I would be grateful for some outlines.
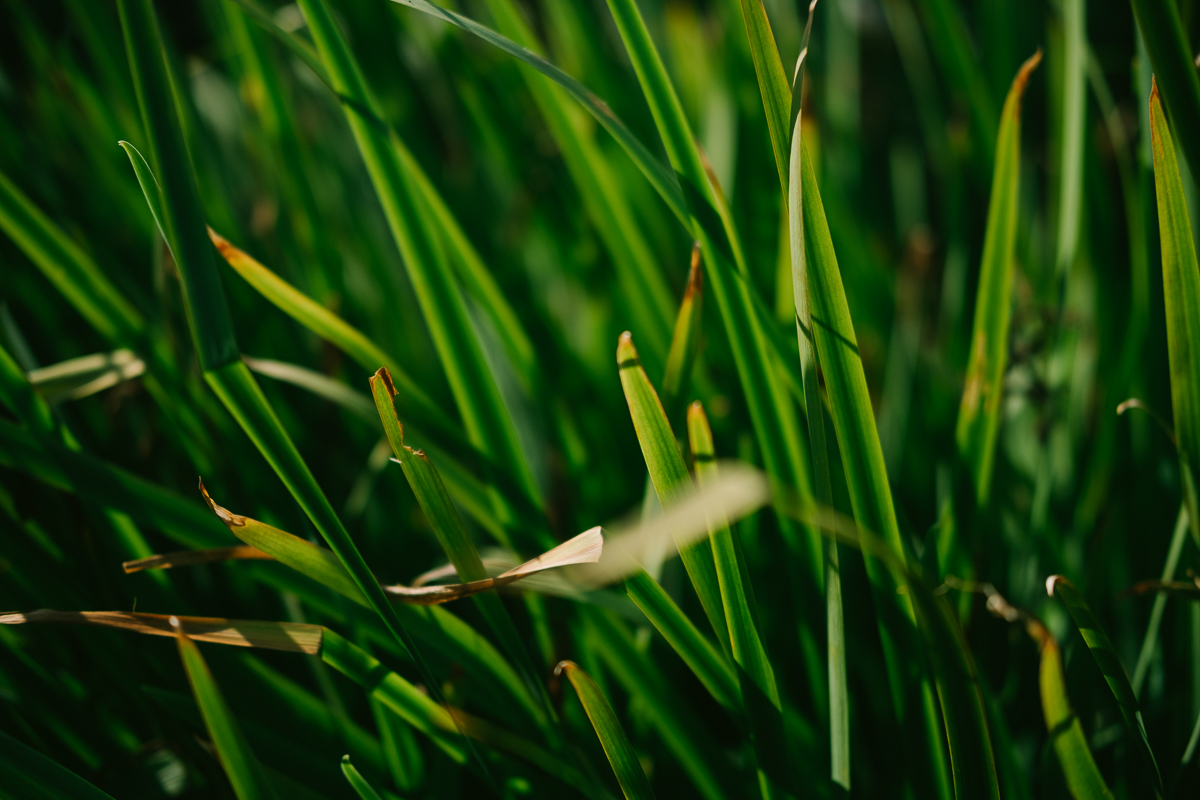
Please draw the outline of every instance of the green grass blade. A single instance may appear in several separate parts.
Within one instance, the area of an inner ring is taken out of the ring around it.
[[[332,88],[332,84],[324,67],[311,44],[281,28],[275,21],[271,13],[254,0],[226,0],[240,7],[245,15],[278,40],[310,68],[321,81]]]
[[[793,117],[788,164],[787,206],[796,328],[806,408],[815,500],[821,506],[834,507],[818,373],[819,361],[810,303],[810,286],[803,209],[803,151],[801,102],[814,6],[810,10],[792,94]],[[849,704],[845,656],[845,636],[840,571],[836,541],[827,539],[823,546],[831,745],[831,773],[833,780],[848,791],[850,787],[850,753]],[[848,374],[850,386],[840,382],[838,388],[849,388],[861,428],[867,431],[865,452],[858,451],[859,458],[883,460],[870,408],[870,397],[866,397],[866,421],[861,407],[867,390],[860,362],[856,374],[839,363],[827,380]],[[844,310],[845,322],[850,321],[834,260],[833,270],[825,274],[825,285],[815,284],[827,294],[818,301],[826,308],[825,319]],[[872,522],[885,521],[892,506],[885,477],[879,499],[888,505]],[[865,477],[848,463],[848,481],[852,483]],[[870,448],[870,433],[875,435],[875,452]],[[835,402],[835,387],[830,385],[831,405]],[[821,247],[822,254],[832,258],[832,246],[828,251]],[[843,354],[843,349],[835,344],[834,353]],[[838,285],[834,287],[829,275],[835,276]],[[879,476],[869,473],[877,485]],[[886,524],[875,529],[887,530]],[[820,265],[828,271],[829,263]]]
[[[655,796],[638,759],[613,709],[594,680],[573,662],[564,660],[556,668],[556,675],[565,674],[578,694],[579,699],[593,726],[627,800],[649,800]]]
[[[1153,140],[1153,159],[1163,267],[1163,288],[1166,304],[1166,320],[1174,427],[1178,449],[1190,527],[1195,541],[1200,542],[1200,507],[1196,494],[1196,481],[1200,479],[1200,345],[1200,276],[1191,224],[1172,135],[1164,115],[1156,83],[1151,94],[1150,117]]]
[[[767,124],[782,191],[787,195],[788,187],[792,95],[766,11],[761,0],[740,0],[740,5],[749,41],[750,51],[766,115]]]
[[[1066,0],[1062,5],[1064,47],[1062,85],[1063,98],[1058,208],[1059,212],[1056,269],[1060,279],[1066,275],[1074,259],[1079,241],[1083,194],[1084,129],[1086,114],[1086,77],[1088,58],[1085,7],[1084,0]]]
[[[1194,174],[1200,171],[1200,78],[1197,74],[1191,47],[1177,5],[1161,0],[1131,0],[1138,28],[1149,54],[1156,85],[1161,85],[1165,102],[1189,166]]]
[[[275,794],[261,767],[248,745],[198,647],[186,634],[176,619],[172,617],[172,625],[175,629],[179,652],[200,711],[224,769],[239,800],[258,800],[262,798],[273,798]]]
[[[483,581],[489,578],[475,545],[464,525],[437,470],[423,451],[415,451],[404,444],[404,433],[393,404],[396,393],[386,368],[381,368],[370,380],[373,398],[387,438],[418,501],[447,557],[454,566],[462,582]],[[540,695],[542,683],[537,679],[533,660],[500,598],[494,593],[475,595],[475,604],[510,658],[524,674],[531,691]],[[546,708],[546,720],[554,718],[548,697],[544,697]]]
[[[1131,686],[1135,696],[1139,695],[1147,675],[1157,647],[1159,631],[1168,596],[1160,592],[1155,598],[1132,679]],[[1173,580],[1189,527],[1187,505],[1182,503],[1175,525],[1161,579],[1164,583]]]
[[[352,764],[349,755],[343,755],[341,762],[341,769],[347,781],[355,791],[361,800],[383,800],[380,796]]]
[[[630,696],[639,698],[652,724],[666,747],[691,779],[698,793],[707,800],[718,800],[726,796],[716,771],[720,758],[709,741],[701,733],[701,726],[688,704],[668,682],[653,662],[652,656],[639,650],[631,632],[608,614],[588,613],[586,622],[597,638],[597,651],[611,674]]]
[[[0,796],[6,800],[112,800],[111,796],[102,791],[59,764],[0,730]]]
[[[1057,642],[1040,624],[1029,625],[1031,633],[1038,642],[1041,652],[1039,683],[1044,716],[1047,729],[1070,791],[1076,800],[1090,800],[1113,797],[1100,774],[1088,745],[1080,721],[1070,707],[1066,691],[1061,654]]]
[[[6,175],[0,172],[0,227],[98,332],[110,341],[133,338],[142,330],[145,324],[142,314],[131,306],[104,275],[99,266],[52,221],[26,197]]]
[[[235,361],[239,357],[231,316],[216,267],[212,246],[207,239],[200,193],[176,110],[177,101],[167,67],[157,21],[150,0],[123,0],[119,4],[126,48],[155,174],[160,188],[162,223],[183,280],[189,323],[199,359],[203,369],[216,369]]]
[[[374,424],[377,418],[374,405],[369,397],[341,382],[322,373],[291,363],[269,359],[261,359],[244,356],[243,360],[254,373],[302,388],[339,406],[368,422]]]
[[[1107,634],[1079,591],[1069,580],[1059,574],[1046,579],[1047,593],[1052,596],[1056,592],[1065,605],[1109,686],[1131,733],[1138,739],[1153,770],[1158,792],[1162,792],[1162,781],[1158,766],[1149,742],[1135,693],[1112,643]]]
[[[323,0],[302,0],[300,5],[337,92],[344,98],[343,108],[405,264],[428,327],[471,441],[479,448],[507,465],[532,498],[540,498],[540,492],[517,438],[516,431],[485,359],[440,241],[428,224],[428,213],[422,210],[422,197],[397,154],[395,132],[382,131],[376,120],[375,104],[355,60]]]
[[[956,430],[959,453],[970,468],[979,505],[985,506],[988,501],[1001,412],[1002,382],[1007,360],[1009,327],[1011,318],[1011,293],[1017,225],[1018,189],[1020,162],[1020,101],[1030,74],[1041,59],[1040,51],[1024,63],[1014,80],[1004,107],[996,148],[995,164],[966,380]]]
[[[626,590],[629,596],[719,703],[729,709],[736,709],[740,703],[736,676],[721,652],[698,629],[657,582],[642,569],[625,579]]]
[[[760,632],[751,578],[735,533],[724,520],[714,520],[711,539],[722,601],[729,630],[733,657],[737,666],[741,693],[752,735],[761,783],[788,788],[793,793],[797,793],[797,786],[785,736],[781,702],[773,668]],[[687,416],[690,447],[695,465],[697,483],[702,487],[718,475],[711,429],[701,403],[695,402],[689,407]]]
[[[645,373],[628,331],[621,335],[616,353],[619,375],[645,461],[653,484],[663,507],[668,507],[674,500],[693,486],[677,442],[657,393]],[[728,649],[728,630],[724,617],[710,543],[705,539],[680,549],[680,556],[712,627],[724,647]]]

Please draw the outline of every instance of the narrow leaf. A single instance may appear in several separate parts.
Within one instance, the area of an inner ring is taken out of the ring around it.
[[[59,764],[0,730],[0,795],[19,800],[112,800],[111,796],[102,791]]]
[[[1171,132],[1164,115],[1156,83],[1151,91],[1150,110],[1154,170],[1163,266],[1163,292],[1166,304],[1166,321],[1174,424],[1183,481],[1184,499],[1194,540],[1200,543],[1200,502],[1197,497],[1197,482],[1200,478],[1200,332],[1200,273],[1188,209]]]
[[[1193,53],[1177,5],[1160,0],[1131,0],[1131,4],[1153,71],[1155,87],[1160,83],[1170,117],[1180,137],[1185,156],[1193,174],[1200,172],[1200,78],[1197,74]],[[1156,148],[1155,153],[1156,176],[1158,159]]]
[[[703,287],[700,246],[697,242],[693,247],[689,272],[684,294],[676,319],[662,384],[662,403],[668,420],[674,418],[684,399],[692,373],[692,368],[698,352],[702,325]]]
[[[970,468],[979,504],[985,506],[989,497],[1003,392],[1002,381],[1007,361],[1009,324],[1011,319],[1011,290],[1017,229],[1018,188],[1020,165],[1020,102],[1031,72],[1042,59],[1039,51],[1024,63],[1013,82],[1003,109],[997,142],[993,179],[966,380],[957,423],[956,436],[959,452]]]
[[[165,554],[157,554],[135,560],[124,562],[122,566],[127,575],[150,569],[165,569],[207,563],[214,563],[229,560],[251,560],[260,559],[273,560],[274,557],[254,547],[246,545],[206,549],[200,550],[188,550]]]
[[[275,794],[262,768],[251,751],[215,680],[197,646],[189,637],[180,621],[174,617],[168,617],[169,623],[177,640],[179,651],[200,711],[224,769],[239,800],[256,800],[260,798],[273,798]]]
[[[1060,575],[1051,575],[1046,582],[1047,595],[1053,596],[1056,592],[1064,603],[1110,688],[1130,731],[1140,742],[1143,751],[1153,769],[1158,791],[1162,792],[1162,779],[1146,731],[1135,693],[1110,639],[1078,590],[1068,579]]]
[[[383,800],[380,796],[352,764],[349,755],[343,755],[341,762],[341,769],[348,782],[362,800]]]
[[[566,675],[574,688],[594,728],[627,800],[644,800],[655,797],[653,792],[637,757],[614,711],[595,682],[575,662],[563,661],[556,668],[555,675]]]

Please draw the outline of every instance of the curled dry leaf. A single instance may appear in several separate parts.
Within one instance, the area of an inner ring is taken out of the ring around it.
[[[171,624],[172,619],[177,620],[183,632],[192,639],[220,644],[316,654],[321,650],[324,628],[309,624],[179,616],[113,611],[91,611],[73,612],[42,609],[25,613],[18,612],[0,615],[0,624],[48,623],[79,624],[121,629],[144,634],[175,637],[176,633]]]

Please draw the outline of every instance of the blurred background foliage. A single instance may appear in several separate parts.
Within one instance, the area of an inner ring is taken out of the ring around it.
[[[1143,796],[1119,710],[1062,604],[1045,594],[1045,576],[1062,572],[1084,592],[1139,690],[1146,728],[1165,776],[1174,776],[1200,710],[1200,614],[1187,600],[1167,601],[1157,642],[1138,664],[1154,598],[1121,594],[1138,581],[1161,577],[1183,491],[1174,445],[1149,413],[1114,409],[1132,396],[1170,421],[1171,400],[1147,109],[1150,75],[1131,10],[1123,0],[1088,2],[1078,247],[1061,252],[1065,29],[1060,4],[1043,0],[821,0],[812,37],[804,118],[875,414],[903,541],[912,560],[993,585],[1012,603],[1039,615],[1063,646],[1069,695],[1103,775],[1120,796]],[[535,383],[525,384],[476,298],[466,291],[468,312],[545,503],[546,530],[557,540],[640,512],[647,476],[612,355],[619,333],[630,330],[657,385],[693,242],[618,145],[574,106],[570,123],[590,133],[632,229],[611,230],[604,197],[579,180],[529,88],[542,78],[479,39],[412,9],[379,0],[331,2],[385,121],[399,133],[473,244],[533,345]],[[0,342],[25,373],[117,347],[153,347],[179,376],[157,395],[136,376],[81,398],[39,385],[83,451],[174,491],[199,507],[198,474],[222,504],[318,542],[313,526],[200,378],[173,263],[117,140],[147,148],[114,3],[91,0],[5,1],[0,8],[0,173],[82,248],[143,321],[140,342],[103,330],[7,236],[0,236]],[[179,110],[211,227],[367,334],[453,418],[454,396],[341,107],[312,71],[230,1],[155,3],[180,95]],[[0,626],[0,727],[118,797],[218,797],[230,791],[203,738],[173,644],[104,630]],[[0,607],[111,609],[354,625],[337,603],[317,608],[269,581],[283,566],[239,562],[124,576],[120,561],[179,548],[168,532],[146,525],[130,536],[100,508],[38,480],[14,449],[0,459]],[[734,0],[646,1],[639,5],[741,234],[753,285],[788,343],[794,330],[786,220],[744,23]],[[484,785],[422,740],[420,770],[399,781],[385,758],[401,725],[375,712],[357,687],[296,655],[202,648],[261,761],[323,796],[350,796],[337,762],[348,749],[367,778],[413,797],[466,796]],[[446,560],[399,469],[387,462],[377,424],[301,387],[260,376],[263,391],[381,581],[406,581]],[[1046,56],[1023,100],[1018,227],[1008,364],[990,506],[977,516],[955,449],[954,422],[963,392],[1001,104],[1019,65],[1040,47]],[[1066,793],[1040,711],[1037,647],[1021,630],[989,615],[976,594],[951,595],[1022,783],[1007,796],[1059,797]],[[548,673],[559,658],[578,660],[608,693],[659,796],[694,797],[696,791],[635,698],[610,676],[577,603],[547,598],[546,627],[534,631],[519,597],[504,601],[535,648],[553,699],[592,765],[605,764],[575,697]],[[781,692],[815,734],[800,758],[824,776],[828,707],[810,690],[812,657],[797,630],[820,618],[797,589],[775,516],[766,510],[738,525]],[[595,92],[661,157],[658,133],[607,7],[598,0],[519,3],[544,55]],[[907,770],[891,731],[872,722],[891,711],[868,580],[857,552],[842,549],[855,796],[895,796]],[[223,263],[220,267],[242,353],[304,367],[367,394],[367,370],[284,314]],[[704,401],[720,456],[760,460],[724,327],[708,304],[690,399]],[[723,754],[720,769],[737,773],[747,755],[729,719],[663,640],[617,614]],[[808,9],[784,0],[763,0],[789,76]],[[451,664],[435,664],[449,698],[486,717],[491,706]],[[554,795],[534,768],[502,767],[504,793]],[[662,582],[695,619],[703,617],[678,562],[668,563]],[[445,3],[495,29],[499,0]],[[281,28],[307,36],[298,6],[266,4]],[[651,265],[650,296],[634,296],[620,275]],[[1189,42],[1200,36],[1200,10],[1192,0],[1177,2]],[[834,447],[834,504],[851,511]],[[935,553],[958,524],[962,560]],[[1181,578],[1200,553],[1187,542],[1175,574]],[[448,608],[479,627],[479,611],[462,603]],[[467,520],[481,548],[496,545],[490,532]]]

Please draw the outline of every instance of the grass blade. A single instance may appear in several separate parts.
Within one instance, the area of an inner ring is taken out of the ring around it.
[[[125,561],[122,565],[126,575],[150,569],[165,569],[205,563],[213,563],[231,560],[261,559],[273,560],[273,556],[248,545],[240,545],[231,547],[189,550],[165,554],[157,554],[131,561]]]
[[[318,396],[346,409],[358,417],[373,424],[377,418],[373,404],[367,396],[342,382],[321,373],[287,362],[243,356],[243,360],[252,372],[305,389]]]
[[[1162,779],[1146,731],[1135,693],[1111,641],[1079,591],[1069,580],[1060,575],[1052,575],[1047,579],[1046,586],[1048,595],[1052,596],[1057,592],[1065,605],[1109,686],[1131,733],[1138,738],[1154,773],[1157,792],[1162,792]]]
[[[1066,691],[1061,654],[1058,643],[1044,626],[1035,621],[1027,625],[1030,634],[1038,643],[1041,654],[1039,681],[1043,710],[1046,726],[1070,791],[1077,800],[1090,800],[1113,797],[1100,774],[1086,740],[1081,723],[1070,707]]]
[[[53,365],[32,370],[27,375],[28,380],[50,403],[81,399],[142,375],[145,370],[145,363],[130,350],[121,349],[108,353],[98,353],[66,360]]]
[[[483,451],[508,466],[531,497],[540,498],[540,491],[517,440],[516,431],[487,364],[439,240],[427,224],[428,215],[422,209],[422,198],[396,151],[397,134],[379,129],[374,103],[357,64],[323,0],[302,0],[300,5],[335,88],[343,98],[343,108],[405,264],[470,440]]]
[[[1159,594],[1155,598],[1151,613],[1131,682],[1131,686],[1135,696],[1139,695],[1157,647],[1159,630],[1167,599],[1166,594]],[[1177,517],[1161,579],[1164,583],[1172,580],[1176,570],[1188,529],[1187,511],[1186,504],[1183,504]]]
[[[620,379],[649,474],[663,508],[667,508],[693,485],[664,409],[641,364],[630,333],[625,331],[619,339],[616,355]],[[723,647],[728,650],[728,629],[725,622],[710,544],[706,539],[693,544],[678,547],[682,560],[711,625]]]
[[[198,187],[176,111],[176,88],[172,86],[164,56],[157,21],[149,0],[123,0],[118,4],[132,76],[142,114],[151,160],[159,186],[160,201],[158,215],[182,277],[189,324],[200,362],[205,370],[216,369],[236,361],[239,356],[230,313],[204,226],[204,215]]]
[[[383,800],[380,796],[352,764],[349,755],[343,755],[341,762],[341,769],[348,782],[362,800]]]
[[[834,507],[818,373],[819,363],[810,304],[810,286],[803,211],[803,152],[801,103],[811,29],[816,5],[814,1],[810,6],[792,93],[793,125],[790,135],[787,194],[788,222],[796,328],[806,407],[813,481],[816,502],[821,506]],[[831,773],[833,780],[849,792],[850,786],[849,702],[845,658],[846,652],[840,571],[836,541],[826,539],[823,546],[831,745]],[[861,385],[853,385],[854,400],[860,405],[867,387],[862,376]],[[877,434],[872,426],[868,432],[875,432],[876,453],[861,453],[868,460],[874,455],[883,460]],[[837,299],[841,285],[831,295],[830,311],[839,312]],[[890,496],[885,495],[887,507],[877,520],[885,520],[891,508]],[[848,471],[850,483],[859,477]],[[857,376],[863,375],[860,363]]]
[[[1153,69],[1155,86],[1161,82],[1163,94],[1187,161],[1193,173],[1200,172],[1200,78],[1197,73],[1191,48],[1177,7],[1173,4],[1156,0],[1131,0],[1131,5]],[[1156,149],[1155,165],[1158,162]]]
[[[729,630],[733,658],[738,667],[738,678],[758,763],[760,783],[787,788],[797,794],[797,786],[785,736],[781,702],[773,668],[760,633],[751,577],[735,533],[723,519],[714,519],[712,525],[712,545],[723,606]],[[688,429],[697,482],[702,488],[718,475],[710,425],[701,404],[695,401],[688,409]]]
[[[0,730],[0,785],[5,796],[27,800],[112,800],[111,796],[102,791],[59,764]]]
[[[1151,93],[1150,110],[1154,170],[1160,232],[1173,416],[1189,522],[1194,540],[1200,543],[1200,502],[1197,497],[1197,482],[1200,478],[1200,346],[1200,273],[1187,205],[1171,132],[1164,115],[1156,83]]]
[[[684,401],[699,348],[702,325],[703,283],[700,262],[701,251],[698,242],[693,248],[687,284],[676,318],[662,383],[662,404],[668,421],[676,417],[676,413]]]
[[[638,759],[614,711],[595,682],[575,662],[563,661],[555,669],[556,676],[565,674],[577,692],[579,699],[593,726],[627,800],[649,800],[655,796]]]
[[[275,794],[262,769],[248,745],[198,647],[189,637],[180,621],[170,616],[169,623],[176,637],[181,658],[206,727],[213,741],[223,767],[239,800],[256,800],[260,798],[273,798]]]
[[[1009,326],[1011,318],[1011,291],[1017,223],[1018,185],[1020,161],[1020,101],[1030,74],[1041,59],[1040,51],[1024,63],[1014,80],[1006,100],[997,139],[995,163],[967,374],[955,435],[959,452],[970,467],[979,506],[987,506],[1000,419],[1003,377],[1007,360]]]
[[[788,81],[762,0],[740,0],[741,11],[749,40],[750,51],[765,111],[769,135],[782,189],[787,195],[789,182],[789,157],[791,136],[789,122],[791,118],[792,92],[788,91]]]
[[[173,637],[177,635],[176,627],[181,627],[185,635],[192,639],[219,644],[313,654],[319,653],[322,641],[322,630],[320,626],[294,623],[236,620],[220,618],[193,617],[110,611],[88,612],[68,612],[44,609],[25,613],[0,614],[0,624],[10,625],[32,623],[78,624],[127,630],[136,633]]]

